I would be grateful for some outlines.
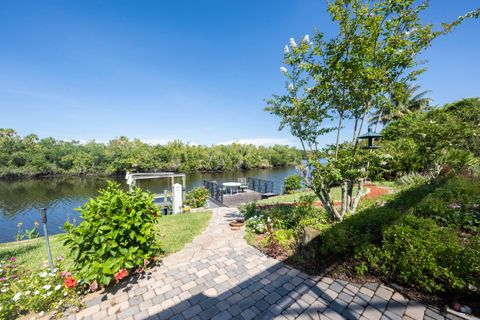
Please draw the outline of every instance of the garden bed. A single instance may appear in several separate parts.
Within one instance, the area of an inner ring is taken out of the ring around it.
[[[480,299],[478,265],[480,214],[480,182],[479,178],[454,176],[439,179],[434,185],[427,184],[411,185],[392,195],[391,188],[369,186],[370,192],[365,198],[356,214],[345,218],[342,222],[330,223],[321,218],[325,213],[313,202],[279,203],[259,206],[254,215],[251,207],[245,214],[254,216],[247,220],[247,241],[265,253],[309,274],[319,276],[328,275],[332,277],[362,283],[374,281],[388,283],[409,297],[432,304],[451,304],[458,301],[471,307],[478,307]],[[303,231],[307,225],[319,235],[309,242],[304,244]]]

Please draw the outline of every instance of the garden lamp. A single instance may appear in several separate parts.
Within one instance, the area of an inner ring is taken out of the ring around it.
[[[381,147],[373,145],[374,139],[376,138],[380,138],[381,136],[381,134],[374,132],[371,131],[371,128],[368,128],[368,132],[364,134],[359,136],[358,139],[368,139],[368,144],[367,146],[363,146],[360,148],[364,149],[368,149],[372,150],[373,149],[377,149]]]
[[[47,208],[40,208],[40,212],[41,218],[43,224],[45,237],[47,251],[49,264],[51,273],[55,272],[54,271],[53,263],[52,258],[49,241],[47,226],[47,216],[46,214]]]

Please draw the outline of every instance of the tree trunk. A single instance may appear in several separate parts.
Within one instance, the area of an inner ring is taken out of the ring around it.
[[[346,181],[342,183],[341,189],[342,197],[341,210],[341,214],[343,217],[348,210],[348,182]]]
[[[335,160],[339,159],[338,158],[339,143],[340,135],[341,128],[343,120],[343,113],[341,113],[340,112],[339,117],[340,115],[339,122],[337,129],[336,143],[335,154]]]
[[[356,196],[352,207],[351,212],[353,214],[355,213],[358,205],[363,194],[364,180],[363,178],[360,178],[358,182],[358,188]]]

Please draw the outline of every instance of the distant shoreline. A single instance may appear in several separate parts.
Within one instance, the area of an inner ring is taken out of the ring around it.
[[[116,173],[112,174],[104,173],[71,173],[37,174],[22,174],[8,173],[0,176],[0,180],[7,181],[11,180],[12,181],[26,179],[34,179],[68,177],[106,177],[104,178],[113,177],[120,177],[124,176],[127,172],[123,173]],[[151,172],[170,172],[191,174],[194,173],[213,173],[236,172],[240,172],[252,170],[272,169],[294,167],[297,165],[295,164],[290,164],[283,166],[270,166],[254,167],[246,169],[234,170],[205,170],[187,171],[187,172],[175,170],[164,170],[148,171]]]

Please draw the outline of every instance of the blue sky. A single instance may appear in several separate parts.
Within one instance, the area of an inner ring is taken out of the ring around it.
[[[264,99],[283,90],[284,80],[280,72],[284,46],[291,36],[298,38],[311,33],[314,27],[330,35],[334,30],[326,11],[324,0],[290,0],[115,1],[6,1],[0,0],[0,127],[14,128],[21,136],[30,133],[64,139],[105,141],[123,135],[153,143],[177,139],[207,145],[235,140],[259,143],[297,143],[286,131],[278,132],[278,119],[264,111]],[[421,76],[419,83],[424,90],[431,90],[435,104],[441,104],[465,97],[480,96],[480,58],[480,20],[466,22],[450,35],[436,41],[422,57],[429,60],[427,73]],[[480,5],[480,0],[434,0],[424,20],[430,22],[450,21]],[[326,137],[324,142],[328,143],[332,137]]]

